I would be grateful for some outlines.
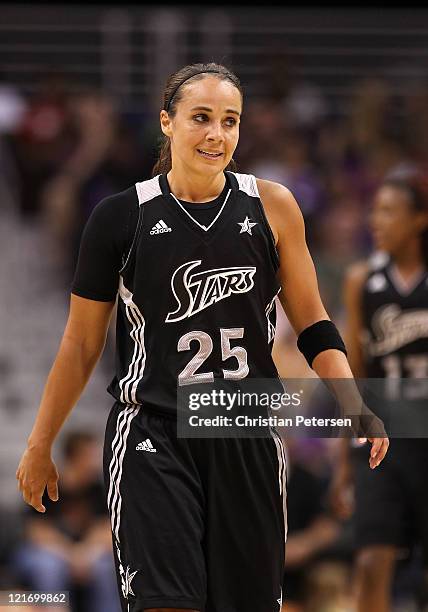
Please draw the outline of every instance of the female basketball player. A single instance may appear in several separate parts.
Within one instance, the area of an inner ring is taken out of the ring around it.
[[[390,256],[386,259],[375,257],[367,263],[357,264],[350,269],[347,278],[345,295],[348,317],[347,347],[354,376],[374,378],[428,378],[428,187],[420,175],[387,179],[376,193],[371,219],[371,227],[376,247]],[[355,448],[349,454],[349,445],[344,440],[342,461],[336,475],[333,494],[338,512],[346,515],[351,509],[344,495],[351,481],[351,457],[355,476],[355,509],[356,542],[358,549],[356,565],[356,591],[359,612],[385,612],[391,609],[391,585],[398,548],[406,545],[410,527],[423,547],[425,566],[428,562],[428,499],[424,466],[428,456],[428,441],[424,439],[394,439],[387,456],[380,469],[373,472],[366,466],[367,448]]]
[[[50,455],[54,438],[81,393],[101,353],[117,293],[117,373],[108,389],[116,399],[108,420],[105,443],[105,477],[123,610],[191,610],[213,612],[276,611],[280,609],[285,535],[285,464],[280,438],[186,439],[176,437],[177,386],[216,380],[240,380],[247,377],[274,378],[278,375],[271,356],[274,328],[274,300],[280,289],[282,304],[299,338],[299,347],[320,377],[351,377],[343,342],[321,303],[314,267],[305,242],[303,219],[296,201],[284,186],[234,172],[232,156],[237,145],[243,93],[238,78],[220,64],[195,64],[182,69],[168,79],[159,123],[166,140],[153,177],[99,203],[85,229],[71,297],[70,314],[57,358],[47,381],[38,416],[16,475],[25,501],[43,513],[42,495],[46,485],[50,498],[57,498],[57,472]],[[381,438],[373,440],[371,467],[382,461],[388,442]]]

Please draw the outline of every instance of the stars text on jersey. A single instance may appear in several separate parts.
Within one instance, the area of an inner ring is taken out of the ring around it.
[[[253,266],[218,268],[190,274],[192,270],[201,264],[201,260],[187,262],[176,269],[171,280],[171,288],[177,303],[177,308],[173,311],[169,312],[165,320],[167,322],[175,322],[187,318],[219,301],[227,298],[234,294],[246,293],[254,287],[254,276],[257,268]]]

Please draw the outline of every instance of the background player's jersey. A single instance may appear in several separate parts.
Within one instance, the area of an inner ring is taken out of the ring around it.
[[[393,263],[389,261],[378,267],[372,268],[363,287],[362,298],[362,310],[364,329],[363,345],[365,350],[365,359],[367,378],[428,378],[428,275],[426,271],[416,279],[410,288],[406,289],[396,271]]]
[[[163,412],[175,412],[176,406],[177,386],[212,381],[216,378],[238,380],[248,377],[270,378],[278,376],[271,354],[276,322],[275,298],[280,288],[277,278],[278,260],[272,233],[265,216],[254,176],[227,172],[228,188],[224,202],[212,222],[205,227],[181,205],[170,192],[166,176],[162,175],[135,185],[139,203],[139,216],[136,234],[128,258],[120,274],[116,338],[117,350],[116,375],[109,387],[110,393],[121,402],[128,404],[146,404]]]

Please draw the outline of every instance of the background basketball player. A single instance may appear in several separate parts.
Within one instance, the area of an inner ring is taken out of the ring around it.
[[[428,378],[428,185],[426,177],[419,172],[387,178],[376,194],[371,215],[371,228],[375,245],[381,252],[368,261],[351,267],[347,277],[345,297],[348,316],[347,344],[351,366],[355,376],[371,378]],[[354,469],[355,499],[355,539],[358,550],[356,562],[356,591],[359,612],[385,612],[391,609],[391,589],[398,548],[408,545],[409,531],[415,540],[422,544],[424,565],[428,563],[428,499],[426,481],[422,467],[428,458],[428,439],[401,439],[393,438],[387,458],[377,471],[371,471],[366,465],[367,447],[353,448],[350,456],[348,443],[344,440],[342,461],[338,468],[333,488],[336,510],[345,515],[350,512],[348,491]],[[406,410],[407,401],[402,403],[401,409]]]

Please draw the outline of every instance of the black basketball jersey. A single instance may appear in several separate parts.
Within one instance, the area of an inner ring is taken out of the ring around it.
[[[389,261],[381,264],[372,266],[363,288],[362,297],[362,311],[364,326],[363,344],[365,353],[366,370],[368,378],[428,378],[428,274],[426,270],[408,289],[404,287],[393,263]]]
[[[216,378],[238,380],[248,377],[271,378],[278,376],[271,354],[276,322],[275,299],[280,289],[276,274],[279,263],[272,233],[265,216],[254,176],[227,172],[228,189],[216,216],[208,225],[204,225],[171,194],[165,174],[136,184],[139,207],[137,230],[128,256],[120,273],[116,341],[116,375],[109,387],[109,393],[125,404],[145,404],[162,412],[176,412],[177,385],[211,382]]]

